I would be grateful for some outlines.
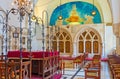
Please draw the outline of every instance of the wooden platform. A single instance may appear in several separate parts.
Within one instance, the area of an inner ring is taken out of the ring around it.
[[[54,52],[42,51],[36,51],[38,52],[34,51],[32,52],[28,53],[30,52],[22,52],[22,59],[29,59],[30,55],[32,56],[31,60],[32,64],[32,68],[31,68],[33,75],[34,73],[40,76],[41,78],[46,79],[52,78],[54,76],[55,78],[55,75],[63,73],[61,71],[60,65],[61,67],[61,63],[58,62],[60,62],[59,57],[59,52],[55,51]],[[8,54],[8,58],[9,60],[13,59],[18,60],[20,55],[20,51],[9,51]]]

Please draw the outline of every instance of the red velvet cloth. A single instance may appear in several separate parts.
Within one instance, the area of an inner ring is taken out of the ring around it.
[[[20,51],[9,51],[7,56],[10,57],[20,57]],[[29,52],[22,52],[22,57],[27,58],[30,56]]]
[[[55,51],[54,52],[40,51],[34,51],[32,52],[31,53],[31,54],[33,58],[40,58],[52,56],[59,55],[59,52]],[[20,51],[8,51],[8,57],[20,57]],[[22,50],[22,57],[25,58],[29,58],[30,57],[30,53],[28,52],[23,52]]]

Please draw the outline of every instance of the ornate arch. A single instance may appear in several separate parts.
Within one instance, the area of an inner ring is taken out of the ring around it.
[[[80,30],[76,35],[74,39],[75,43],[76,41],[77,47],[76,45],[77,49],[77,52],[80,53],[89,52],[91,54],[101,54],[102,50],[102,46],[101,42],[102,42],[100,34],[99,35],[98,31],[95,31],[97,30],[90,27],[87,26],[80,29]]]
[[[61,29],[57,32],[55,34],[53,37],[53,41],[52,42],[54,51],[55,50],[59,50],[61,55],[67,55],[71,56],[72,54],[73,49],[72,38],[70,34],[66,29],[62,28],[59,28]]]

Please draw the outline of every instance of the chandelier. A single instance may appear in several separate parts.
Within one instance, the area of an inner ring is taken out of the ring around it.
[[[32,9],[32,5],[33,7],[32,2],[31,0],[14,0],[13,4],[14,6],[15,4],[20,11],[20,13],[23,17],[25,15],[25,11],[27,11],[27,13],[31,13]]]
[[[18,8],[23,8],[32,6],[31,5],[31,0],[14,0],[14,4],[18,5]]]

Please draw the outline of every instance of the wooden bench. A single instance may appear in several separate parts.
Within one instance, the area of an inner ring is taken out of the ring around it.
[[[101,65],[100,61],[101,57],[98,55],[96,55],[94,56],[92,61],[86,64],[85,69],[85,79],[89,78],[100,79],[101,73]]]
[[[108,63],[113,77],[113,79],[120,79],[120,56],[116,55],[108,55]]]
[[[90,67],[92,68],[85,69],[85,79],[89,78],[100,79],[100,68]]]
[[[74,57],[67,56],[67,57],[62,56],[60,57],[63,61],[65,65],[64,67],[67,68],[75,68],[80,67],[84,60],[84,56],[85,57],[83,53],[82,55],[81,55]]]

